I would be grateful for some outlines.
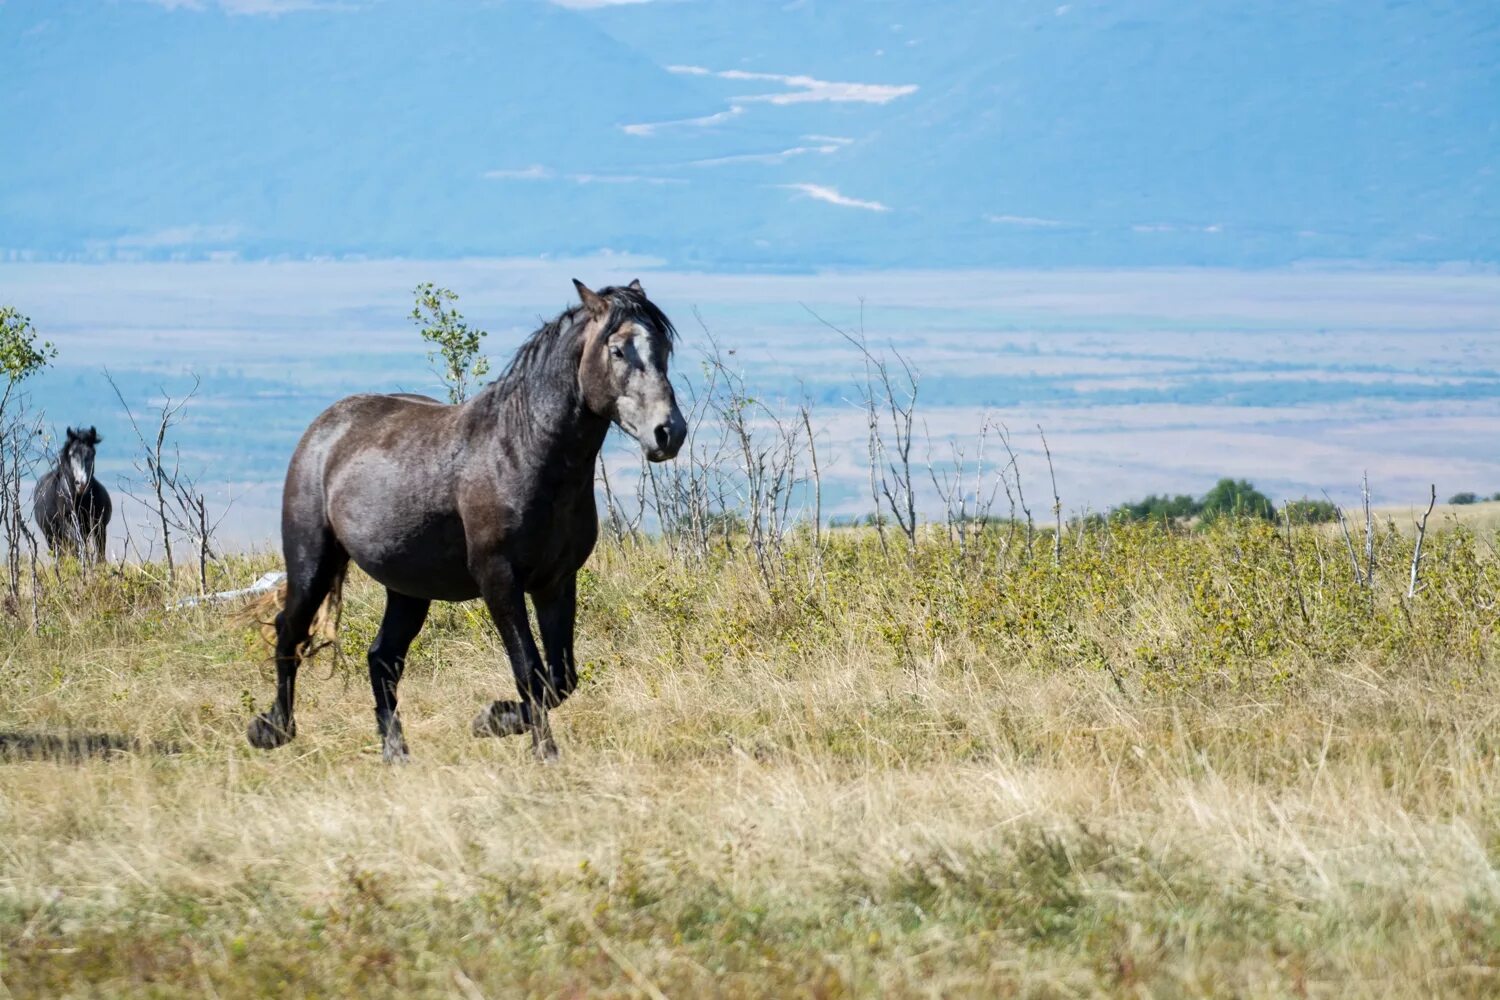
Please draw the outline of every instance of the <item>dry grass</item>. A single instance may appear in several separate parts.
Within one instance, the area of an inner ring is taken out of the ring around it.
[[[1441,503],[1435,505],[1429,520],[1429,531],[1444,526],[1461,525],[1483,536],[1493,538],[1500,529],[1500,502],[1485,502],[1457,505]],[[1415,533],[1414,521],[1421,518],[1425,508],[1425,504],[1399,507],[1382,507],[1375,510],[1382,523],[1389,521],[1408,534]]]
[[[1390,575],[1373,601],[1342,578],[1339,548],[1315,530],[1297,536],[1307,618],[1293,612],[1291,575],[1267,529],[1245,525],[1200,535],[1112,528],[1064,562],[961,563],[935,542],[913,570],[899,557],[883,563],[868,537],[836,536],[821,576],[796,559],[770,594],[742,555],[688,570],[662,549],[600,553],[585,583],[579,647],[587,678],[556,719],[564,762],[542,769],[522,741],[476,742],[467,735],[473,711],[512,686],[477,607],[440,610],[414,651],[401,705],[416,764],[381,766],[362,663],[310,665],[301,684],[298,741],[269,755],[243,744],[243,723],[271,690],[257,631],[216,610],[166,614],[152,589],[120,580],[77,582],[49,608],[46,634],[5,631],[0,729],[30,734],[93,731],[129,735],[148,749],[80,760],[14,758],[0,767],[0,980],[12,995],[304,995],[1033,996],[1480,996],[1500,992],[1500,762],[1495,755],[1495,568],[1484,539],[1432,546],[1429,590],[1411,604],[1398,599],[1400,537],[1382,539]],[[379,617],[377,589],[355,579],[346,608],[344,647],[355,654]]]

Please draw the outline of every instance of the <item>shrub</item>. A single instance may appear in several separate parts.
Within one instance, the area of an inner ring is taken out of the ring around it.
[[[1213,520],[1222,517],[1250,517],[1270,520],[1275,518],[1275,507],[1270,498],[1256,490],[1248,480],[1223,478],[1205,495],[1200,505],[1200,515],[1206,520]]]
[[[1184,494],[1173,496],[1152,494],[1142,500],[1123,504],[1116,508],[1116,515],[1126,520],[1137,521],[1165,521],[1191,518],[1199,513],[1200,505],[1192,496]]]
[[[1256,490],[1249,481],[1223,478],[1198,501],[1186,493],[1173,496],[1152,494],[1139,501],[1123,503],[1114,509],[1114,517],[1119,520],[1167,522],[1185,520],[1198,517],[1208,522],[1223,516],[1245,516],[1269,520],[1276,518],[1275,507],[1270,498]],[[1306,524],[1335,519],[1335,506],[1325,501],[1304,500],[1293,502],[1293,515]]]
[[[1288,516],[1296,523],[1310,524],[1331,522],[1336,520],[1338,515],[1337,507],[1329,500],[1316,500],[1305,498],[1288,502],[1286,508]]]
[[[487,336],[486,331],[469,325],[459,311],[451,305],[459,300],[456,293],[428,282],[417,286],[414,293],[417,301],[409,317],[421,327],[421,335],[433,348],[428,355],[429,361],[442,364],[438,372],[448,390],[450,403],[462,403],[489,371],[489,360],[480,353],[481,339]]]
[[[11,307],[0,307],[0,371],[10,384],[20,382],[48,365],[56,357],[56,348],[48,341],[38,342],[36,332],[29,319]]]

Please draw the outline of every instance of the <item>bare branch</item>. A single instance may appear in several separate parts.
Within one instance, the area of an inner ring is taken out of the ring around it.
[[[1025,552],[1027,560],[1031,559],[1034,534],[1034,522],[1032,514],[1025,500],[1021,474],[1017,456],[1011,445],[1008,429],[1001,423],[999,433],[999,437],[1007,453],[1009,460],[1007,468],[1014,472],[1016,491],[1016,497],[1012,504],[1012,536],[1014,532],[1014,508],[1017,501],[1025,516],[1026,526],[1026,537]],[[1006,490],[1009,496],[1009,485]]]
[[[1055,521],[1054,550],[1054,565],[1060,565],[1062,549],[1062,540],[1061,503],[1056,484],[1055,474],[1049,447],[1042,427],[1039,423],[1037,427],[1044,448],[1054,496],[1053,510]]]
[[[1430,496],[1429,505],[1419,521],[1414,522],[1417,528],[1417,534],[1413,556],[1410,568],[1409,586],[1407,593],[1407,599],[1413,599],[1427,586],[1419,582],[1422,551],[1428,519],[1434,508],[1436,500],[1435,483],[1430,485]]]
[[[814,547],[821,552],[822,498],[821,474],[816,451],[814,431],[811,424],[809,407],[805,401],[799,409],[807,439],[814,486]]]
[[[1373,590],[1375,574],[1375,536],[1373,516],[1367,471],[1362,477],[1362,497],[1365,520],[1365,545],[1366,567],[1364,578],[1365,585]]]
[[[1357,586],[1362,586],[1364,582],[1362,572],[1347,521],[1342,508],[1338,504],[1333,504],[1335,513],[1339,523],[1347,547],[1352,569],[1354,580]],[[1325,490],[1323,496],[1331,503],[1333,502]]]

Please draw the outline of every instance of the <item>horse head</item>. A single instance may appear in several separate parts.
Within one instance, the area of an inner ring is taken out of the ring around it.
[[[67,428],[67,439],[63,449],[61,465],[70,480],[74,497],[81,496],[87,488],[93,477],[96,449],[101,440],[95,428],[91,426],[86,429]]]
[[[575,286],[588,315],[579,367],[579,383],[585,404],[593,413],[611,420],[638,441],[647,458],[655,463],[669,460],[677,454],[688,432],[667,372],[675,333],[673,326],[657,306],[648,299],[639,281],[595,292],[575,279]]]

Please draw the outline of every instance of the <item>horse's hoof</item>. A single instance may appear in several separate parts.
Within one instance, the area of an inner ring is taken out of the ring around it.
[[[535,743],[533,749],[536,760],[542,765],[553,765],[558,763],[560,759],[558,747],[554,741],[549,739]]]
[[[398,724],[384,737],[382,747],[383,760],[387,764],[392,765],[409,763],[411,759],[407,744],[401,732]]]
[[[523,719],[519,703],[511,701],[495,701],[474,718],[471,728],[472,734],[476,737],[499,737],[521,735],[529,731]]]
[[[285,744],[295,737],[296,731],[295,722],[291,721],[284,727],[275,721],[268,712],[256,716],[249,725],[247,732],[248,742],[254,747],[264,750],[275,749]]]

